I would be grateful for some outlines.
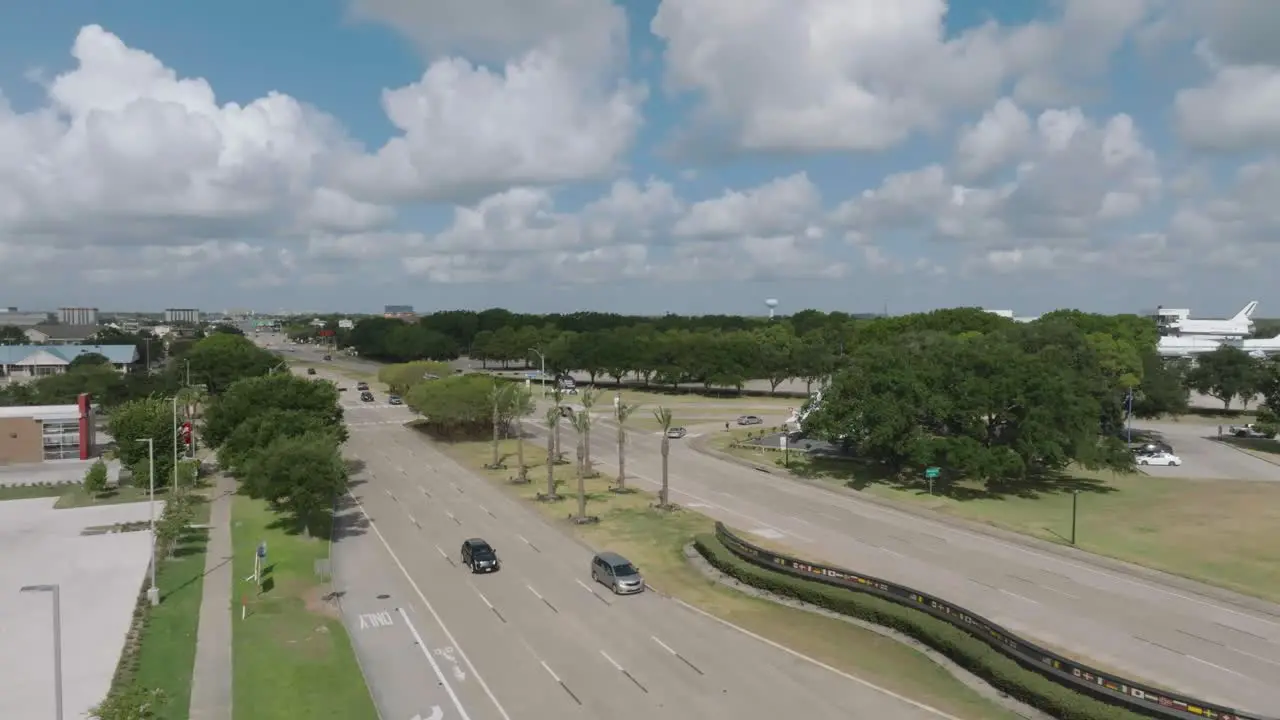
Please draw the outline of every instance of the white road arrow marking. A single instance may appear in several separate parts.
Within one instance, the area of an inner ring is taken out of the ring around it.
[[[421,714],[416,714],[411,720],[442,720],[444,714],[442,709],[438,706],[432,706],[430,713],[424,718]]]

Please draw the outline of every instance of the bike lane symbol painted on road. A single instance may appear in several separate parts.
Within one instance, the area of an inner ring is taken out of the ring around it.
[[[459,665],[454,652],[454,648],[450,646],[433,649],[433,654],[437,657],[441,658],[450,664],[452,674],[455,680],[462,682],[466,680],[466,675]]]

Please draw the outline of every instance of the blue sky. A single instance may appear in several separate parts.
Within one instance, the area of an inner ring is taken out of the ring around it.
[[[909,311],[964,304],[1036,313],[1063,306],[1115,312],[1162,304],[1226,314],[1254,298],[1280,315],[1280,294],[1271,275],[1280,220],[1256,188],[1280,187],[1274,152],[1280,133],[1280,110],[1256,107],[1280,82],[1279,62],[1248,32],[1280,17],[1228,1],[1210,8],[1179,0],[952,1],[939,25],[936,0],[904,0],[895,13],[855,0],[754,3],[756,18],[726,0],[511,2],[507,0],[326,0],[297,4],[54,1],[0,11],[0,89],[16,122],[0,126],[0,305],[375,310],[390,302],[423,309],[501,305],[533,311],[761,312],[765,297],[778,297],[784,310]],[[168,94],[136,76],[115,86],[110,51],[79,63],[69,54],[79,34],[88,49],[119,43],[213,89],[217,105]],[[273,92],[317,110],[295,117],[252,128],[226,105],[253,106]],[[388,88],[405,99],[409,127],[396,127],[383,106]],[[472,63],[495,72],[492,82],[443,71]],[[621,180],[651,191],[632,207],[614,187]],[[155,121],[165,102],[184,109],[182,127]],[[780,196],[752,191],[791,177]],[[40,119],[56,118],[57,133],[37,133]],[[77,72],[93,82],[51,82]],[[743,197],[698,209],[732,191]],[[4,153],[6,131],[21,150]],[[985,135],[966,131],[990,117]],[[108,124],[110,137],[86,130]]]

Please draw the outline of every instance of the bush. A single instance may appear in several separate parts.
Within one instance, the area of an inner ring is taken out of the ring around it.
[[[102,494],[107,490],[108,482],[108,471],[105,462],[99,459],[91,465],[84,478],[83,486],[86,493],[95,497]]]
[[[940,653],[1000,691],[1060,720],[1138,720],[1145,717],[1127,709],[1109,704],[1056,683],[1044,676],[1024,667],[981,640],[950,624],[927,613],[897,604],[876,596],[766,570],[739,559],[713,534],[703,534],[695,537],[695,547],[712,566],[739,581],[774,594],[798,600],[838,613],[892,629],[917,640]]]

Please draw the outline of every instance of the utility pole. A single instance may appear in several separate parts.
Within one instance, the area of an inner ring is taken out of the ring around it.
[[[159,605],[159,592],[156,583],[156,567],[157,563],[156,554],[155,503],[154,438],[139,438],[136,442],[144,442],[148,444],[149,472],[149,518],[151,548],[150,577],[150,586],[147,592],[148,600],[152,606]]]

